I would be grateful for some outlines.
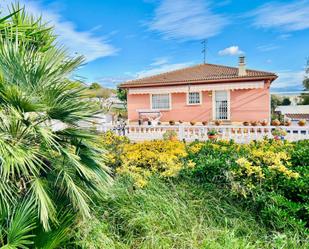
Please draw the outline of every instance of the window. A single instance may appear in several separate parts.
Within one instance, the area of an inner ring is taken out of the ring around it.
[[[170,95],[168,94],[153,94],[151,97],[152,105],[152,109],[170,109]]]
[[[215,113],[216,117],[215,118],[219,120],[226,120],[229,118],[228,115],[228,92],[226,91],[216,91],[215,94]]]
[[[199,104],[201,103],[201,99],[200,92],[189,92],[188,95],[188,102],[186,102],[190,105]]]

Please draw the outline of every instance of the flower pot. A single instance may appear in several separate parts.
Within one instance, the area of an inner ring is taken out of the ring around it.
[[[265,120],[264,119],[261,123],[262,126],[267,126],[268,124],[269,123]]]
[[[216,135],[208,135],[208,139],[213,140],[217,139],[218,136]]]
[[[249,122],[246,121],[244,122],[243,123],[244,126],[249,126]]]
[[[216,120],[215,123],[216,126],[220,126],[222,123],[222,121],[220,120]]]
[[[203,121],[202,123],[205,127],[208,123],[207,121]]]
[[[255,126],[259,125],[259,122],[257,121],[251,121],[250,124],[251,122],[251,126]]]
[[[170,136],[169,140],[172,141],[177,141],[178,139],[178,137],[176,136]]]
[[[285,126],[289,126],[293,123],[290,121],[285,121],[284,124]]]
[[[175,125],[175,121],[174,120],[170,120],[169,123],[171,125]]]
[[[277,119],[276,119],[274,120],[273,120],[271,124],[274,126],[278,126],[282,123]]]
[[[192,121],[190,123],[193,127],[196,123],[197,122]]]
[[[301,126],[305,126],[306,124],[306,120],[299,120],[298,125]]]

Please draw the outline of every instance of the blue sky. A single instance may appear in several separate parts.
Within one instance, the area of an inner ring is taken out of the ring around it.
[[[149,75],[201,63],[203,61],[201,40],[208,39],[207,62],[233,66],[237,66],[237,58],[241,53],[245,54],[248,68],[270,71],[277,73],[280,77],[272,86],[272,91],[286,91],[302,89],[301,82],[304,76],[304,66],[309,53],[309,0],[289,1],[224,0],[220,1],[191,0],[41,0],[25,0],[21,1],[31,13],[37,15],[42,14],[45,19],[55,26],[56,32],[59,36],[59,42],[64,44],[73,53],[83,54],[88,62],[76,72],[75,77],[80,77],[88,82],[96,81],[107,87],[113,87],[121,81]],[[11,2],[10,0],[0,0],[2,7]]]

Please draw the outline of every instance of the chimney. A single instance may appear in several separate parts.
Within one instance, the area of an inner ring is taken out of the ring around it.
[[[239,76],[245,76],[247,75],[246,68],[245,60],[245,56],[240,56],[239,59],[238,75]]]

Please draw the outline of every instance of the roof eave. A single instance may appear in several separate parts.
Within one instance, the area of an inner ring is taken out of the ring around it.
[[[194,84],[215,83],[236,82],[250,81],[259,80],[270,80],[270,84],[271,83],[279,77],[276,75],[268,75],[266,76],[256,76],[252,77],[234,78],[221,79],[207,80],[188,80],[184,82],[174,81],[166,82],[146,83],[132,83],[128,82],[128,83],[125,82],[119,85],[120,88],[135,88],[144,87],[163,86],[184,85],[190,84]]]

